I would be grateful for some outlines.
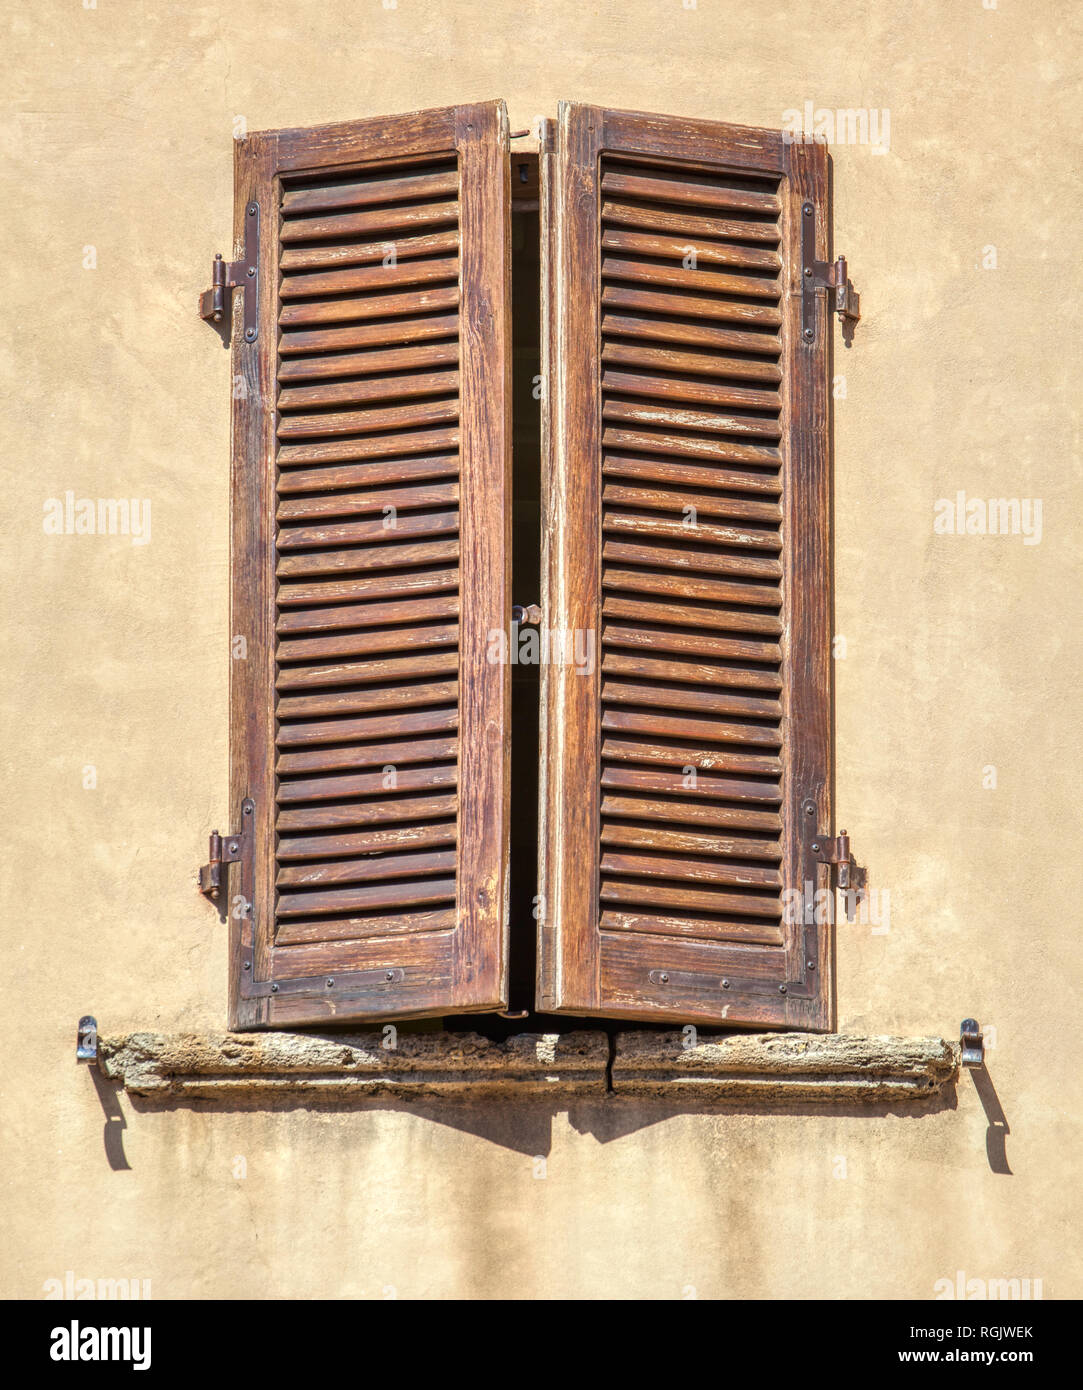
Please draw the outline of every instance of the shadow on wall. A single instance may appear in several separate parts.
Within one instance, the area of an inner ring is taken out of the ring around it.
[[[132,1094],[129,1099],[136,1114],[181,1110],[234,1113],[301,1110],[343,1114],[371,1111],[411,1114],[485,1140],[517,1153],[535,1157],[550,1153],[554,1117],[565,1114],[574,1130],[604,1144],[679,1116],[771,1116],[879,1119],[894,1116],[915,1121],[959,1107],[954,1083],[926,1102],[851,1104],[823,1101],[813,1104],[714,1102],[707,1104],[614,1096],[549,1098],[525,1097],[510,1102],[506,1096],[472,1100],[397,1100],[369,1098],[346,1102],[313,1100],[310,1096],[247,1097],[228,1102],[193,1099],[152,1100]],[[991,1172],[1011,1176],[1004,1141],[1010,1129],[986,1067],[971,1072],[988,1121],[986,1148]],[[105,1115],[104,1140],[106,1157],[112,1170],[119,1171],[131,1168],[123,1151],[123,1131],[127,1126],[118,1096],[123,1084],[104,1079],[95,1068],[88,1068]]]

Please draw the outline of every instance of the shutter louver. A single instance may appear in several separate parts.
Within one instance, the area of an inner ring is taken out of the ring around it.
[[[828,823],[826,408],[826,342],[799,342],[799,222],[802,200],[812,196],[826,228],[826,165],[822,148],[788,146],[774,133],[573,106],[562,109],[551,193],[558,251],[554,280],[556,364],[551,410],[549,624],[597,632],[598,670],[551,672],[546,714],[548,774],[547,918],[540,939],[540,1008],[555,1011],[686,1021],[830,1027],[830,953],[826,928],[787,920],[782,889],[818,881],[795,805],[813,799],[817,830]]]
[[[500,103],[318,129],[252,136],[238,152],[238,203],[262,208],[260,387],[235,415],[240,497],[235,512],[236,632],[250,632],[250,658],[235,681],[235,796],[255,801],[250,919],[235,932],[234,1027],[490,1010],[506,1005],[507,781],[508,671],[486,661],[486,633],[508,625],[508,221],[507,122]],[[251,370],[253,350],[235,333],[239,371]]]

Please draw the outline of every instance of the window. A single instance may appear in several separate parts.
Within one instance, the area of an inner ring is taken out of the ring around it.
[[[223,838],[205,875],[231,920],[230,1024],[237,1029],[494,1012],[514,1007],[603,1018],[823,1029],[834,1027],[831,930],[806,900],[827,881],[831,819],[830,323],[826,301],[802,291],[809,254],[830,259],[827,150],[750,128],[563,104],[535,156],[514,153],[502,102],[251,136],[236,146],[235,233],[246,254],[217,278],[245,286],[234,302],[231,798],[239,834]],[[541,609],[536,629],[512,622],[513,599]]]

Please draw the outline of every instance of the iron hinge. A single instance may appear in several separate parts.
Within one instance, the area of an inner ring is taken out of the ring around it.
[[[838,314],[844,329],[851,328],[860,320],[860,298],[849,278],[846,257],[839,255],[833,263],[815,259],[816,222],[814,205],[807,201],[802,208],[802,291],[802,336],[807,343],[815,338],[815,308],[817,291],[826,290],[832,293],[831,309]]]
[[[243,322],[245,342],[254,342],[258,335],[259,204],[251,201],[246,207],[245,226],[245,248],[243,260],[224,262],[220,253],[216,256],[212,266],[212,286],[200,295],[199,309],[200,317],[209,322],[219,323],[226,317],[230,292],[236,288],[242,289],[244,298]]]
[[[252,834],[252,814],[254,803],[248,798],[242,804],[242,828],[238,833],[223,837],[216,831],[212,831],[209,837],[209,862],[199,869],[199,887],[201,892],[211,899],[217,901],[222,882],[222,865],[241,861],[250,842]]]
[[[850,840],[847,831],[843,830],[836,836],[816,836],[811,843],[812,854],[818,861],[834,866],[836,870],[836,881],[839,889],[850,889],[853,864],[850,853]]]

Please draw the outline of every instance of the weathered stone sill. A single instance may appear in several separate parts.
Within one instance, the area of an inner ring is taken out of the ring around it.
[[[98,1064],[103,1074],[146,1100],[248,1100],[278,1097],[321,1099],[439,1097],[444,1098],[613,1096],[695,1101],[900,1103],[928,1101],[957,1078],[959,1067],[959,1045],[942,1039],[784,1033],[738,1034],[703,1039],[690,1048],[681,1030],[618,1033],[612,1053],[606,1033],[586,1030],[561,1034],[523,1034],[497,1043],[472,1033],[398,1033],[394,1049],[384,1048],[382,1033],[337,1036],[278,1033],[175,1035],[144,1033],[98,1039]]]

